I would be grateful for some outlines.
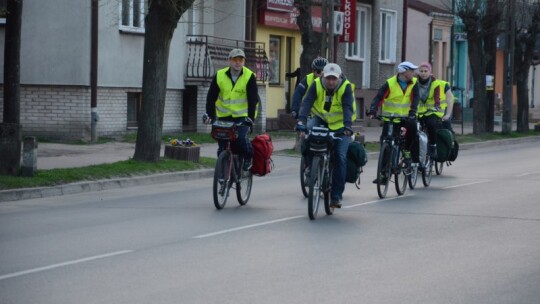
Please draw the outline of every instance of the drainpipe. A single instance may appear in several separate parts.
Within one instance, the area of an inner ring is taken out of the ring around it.
[[[99,0],[91,0],[91,68],[90,74],[91,104],[91,142],[96,143],[98,138],[97,133],[97,123],[99,120],[99,116],[97,112],[97,89],[98,67],[98,22]]]
[[[407,38],[407,31],[408,11],[408,0],[404,0],[403,3],[403,16],[402,35],[402,60],[400,61],[407,61],[406,56],[407,56],[406,52]]]

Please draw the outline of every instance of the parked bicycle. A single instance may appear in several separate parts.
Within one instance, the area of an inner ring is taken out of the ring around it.
[[[327,127],[312,127],[306,136],[306,141],[310,150],[313,155],[310,166],[308,186],[309,190],[308,195],[308,214],[310,219],[314,220],[317,215],[320,203],[321,195],[323,198],[326,215],[332,215],[334,210],[330,205],[330,194],[332,181],[333,159],[333,148],[334,139],[342,140],[335,133],[330,131]]]
[[[217,209],[222,209],[226,204],[229,194],[231,188],[235,188],[237,199],[240,205],[246,205],[250,197],[252,186],[252,180],[253,176],[251,170],[246,171],[242,170],[244,161],[231,147],[231,143],[235,141],[238,135],[237,131],[237,127],[242,125],[242,123],[238,123],[222,121],[217,121],[212,124],[212,130],[211,135],[217,141],[226,141],[226,149],[221,152],[218,157],[214,173],[213,186],[213,198],[214,204]]]
[[[375,117],[379,120],[388,119],[388,124],[387,133],[383,135],[379,156],[377,170],[377,191],[380,198],[386,197],[390,181],[394,182],[396,191],[398,195],[402,195],[406,192],[407,183],[412,172],[411,153],[405,148],[406,136],[407,130],[403,127],[397,130],[394,130],[398,123],[397,120],[409,119],[407,117],[383,116],[379,116]]]

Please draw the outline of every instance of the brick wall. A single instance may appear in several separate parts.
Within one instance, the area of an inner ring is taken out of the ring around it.
[[[20,120],[23,127],[23,135],[29,135],[54,139],[71,140],[91,140],[91,122],[90,89],[86,87],[68,86],[25,86],[20,87],[20,97],[21,101],[20,110]],[[140,92],[141,88],[109,88],[99,87],[97,98],[97,112],[100,119],[97,125],[98,136],[109,137],[121,137],[127,133],[127,92]],[[182,90],[169,90],[166,96],[163,132],[177,132],[181,130],[182,122]],[[3,86],[0,96],[0,113],[3,112]]]

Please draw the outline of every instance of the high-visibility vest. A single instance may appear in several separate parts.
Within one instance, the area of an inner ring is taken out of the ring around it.
[[[428,116],[435,115],[440,118],[444,115],[444,111],[432,112],[426,115],[425,114],[429,109],[433,110],[435,106],[435,102],[434,98],[436,90],[439,90],[440,104],[442,110],[443,97],[445,100],[444,93],[444,88],[445,82],[437,79],[433,79],[430,85],[428,97],[424,103],[421,99],[419,102],[417,112],[418,117]]]
[[[410,108],[411,102],[411,96],[413,88],[417,81],[417,78],[413,78],[411,82],[407,84],[407,87],[403,90],[397,79],[397,74],[387,80],[389,88],[389,94],[384,100],[382,107],[382,116],[391,116],[404,117],[408,116]],[[389,121],[391,119],[384,118],[385,121]]]
[[[353,100],[353,108],[352,121],[356,120],[356,104],[354,96],[354,90],[355,86],[349,80],[344,80],[340,87],[338,89],[333,96],[331,106],[329,111],[326,111],[324,108],[326,97],[326,90],[323,86],[319,77],[314,82],[316,86],[317,92],[317,98],[313,105],[312,111],[316,115],[320,117],[327,123],[330,130],[337,130],[344,127],[343,120],[343,114],[342,99],[346,89],[347,85],[351,85],[352,94]]]
[[[220,90],[216,104],[216,111],[217,117],[228,117],[232,116],[233,118],[244,117],[248,116],[247,85],[249,80],[254,73],[249,69],[244,66],[242,72],[234,85],[230,77],[225,73],[231,68],[228,67],[218,70],[216,77],[217,84]]]
[[[306,82],[307,86],[305,91],[304,92],[304,96],[302,97],[302,101],[303,99],[307,94],[308,90],[311,85],[317,78],[314,73],[309,73],[306,77]],[[312,107],[311,115],[316,115],[316,114],[313,110],[313,108]]]
[[[446,85],[450,85],[449,84],[448,82],[443,80],[439,80],[441,83],[441,97],[440,104],[441,108],[443,111],[444,112],[448,106],[448,102],[446,98],[446,94],[445,89]]]

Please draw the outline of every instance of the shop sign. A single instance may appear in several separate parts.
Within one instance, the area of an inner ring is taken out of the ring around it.
[[[343,21],[343,33],[340,37],[340,42],[355,42],[356,34],[356,0],[341,0],[341,10],[344,14]]]
[[[292,10],[294,6],[294,0],[267,0],[267,9],[270,10],[280,11],[284,11],[288,12]]]

